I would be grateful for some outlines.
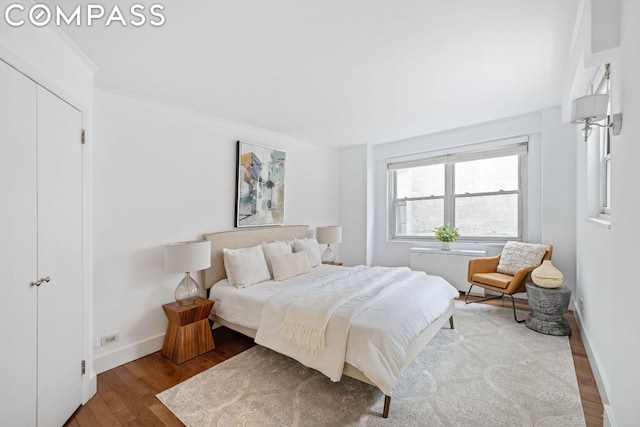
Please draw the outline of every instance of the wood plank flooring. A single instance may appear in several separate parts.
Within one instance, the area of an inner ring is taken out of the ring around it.
[[[97,382],[97,394],[85,405],[80,408],[65,425],[70,427],[117,426],[184,426],[155,396],[155,395],[255,345],[251,339],[225,328],[219,328],[214,331],[216,349],[179,365],[166,358],[159,351],[98,375]],[[571,326],[573,331],[570,341],[584,412],[588,427],[599,427],[603,425],[603,407],[591,369],[573,314],[570,312],[565,315]],[[484,303],[511,308],[510,298],[485,302]],[[517,300],[516,308],[524,310],[530,310],[526,300]]]

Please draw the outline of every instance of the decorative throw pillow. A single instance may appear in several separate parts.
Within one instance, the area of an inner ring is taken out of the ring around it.
[[[271,276],[274,277],[273,273],[272,264],[272,260],[274,256],[284,255],[292,253],[292,246],[290,242],[282,241],[275,241],[271,242],[262,243],[262,247],[264,254]]]
[[[309,260],[306,252],[302,251],[300,252],[274,256],[272,259],[272,265],[274,277],[274,280],[279,281],[283,280],[303,274],[309,273],[311,269],[309,264]]]
[[[508,241],[505,245],[501,255],[497,269],[497,272],[510,275],[515,275],[520,270],[527,267],[539,265],[549,247],[541,244],[536,244]]]
[[[223,258],[226,272],[229,283],[239,288],[242,288],[257,283],[271,279],[271,277],[261,245],[257,245],[249,248],[233,249],[223,249]]]
[[[316,238],[305,238],[303,239],[295,239],[293,246],[293,252],[297,253],[298,252],[304,251],[307,255],[309,259],[309,264],[311,268],[315,267],[320,264],[321,259],[320,256],[318,244]]]

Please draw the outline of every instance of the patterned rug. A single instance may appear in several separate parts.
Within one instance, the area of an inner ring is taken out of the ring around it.
[[[511,310],[479,304],[466,305],[456,302],[455,329],[443,328],[401,377],[394,391],[388,420],[381,417],[384,395],[374,387],[346,377],[339,383],[333,383],[321,374],[290,359],[260,346],[256,346],[181,383],[157,396],[178,418],[188,426],[455,426],[585,426],[572,357],[567,337],[557,337],[540,334],[514,322]]]

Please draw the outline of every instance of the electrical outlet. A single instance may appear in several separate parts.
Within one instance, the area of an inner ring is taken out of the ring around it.
[[[120,334],[116,332],[116,333],[108,335],[101,337],[100,342],[101,342],[101,346],[104,346],[112,344],[118,341],[119,335]]]
[[[93,342],[93,348],[98,348],[102,346],[101,339],[95,339]]]

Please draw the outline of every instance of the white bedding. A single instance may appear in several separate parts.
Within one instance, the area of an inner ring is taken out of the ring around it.
[[[303,350],[317,356],[325,351],[328,325],[332,320],[341,324],[341,340],[337,343],[340,350],[345,348],[351,319],[400,285],[404,276],[411,273],[408,268],[397,268],[356,266],[344,274],[335,274],[318,281],[274,295],[267,303],[273,310],[283,304],[283,324],[277,326],[280,337],[295,344]],[[265,330],[265,306],[258,331]],[[346,316],[335,312],[343,307],[351,307]],[[337,363],[344,364],[343,358]],[[344,316],[344,320],[335,319]],[[353,300],[358,303],[350,304]]]
[[[238,289],[222,281],[212,287],[210,298],[216,301],[214,309],[217,315],[226,320],[258,331],[256,337],[257,343],[294,358],[304,364],[322,372],[334,381],[339,381],[345,361],[360,370],[386,394],[390,395],[397,378],[402,371],[407,349],[416,337],[432,322],[447,310],[452,299],[458,296],[458,291],[442,278],[404,269],[396,273],[387,290],[379,287],[365,295],[358,296],[337,309],[327,327],[325,351],[316,356],[279,336],[288,303],[305,295],[305,288],[311,289],[329,280],[347,276],[360,267],[351,269],[320,265],[307,274],[280,282],[268,281],[242,289]]]
[[[216,302],[214,308],[216,315],[228,321],[250,329],[258,329],[263,306],[271,296],[278,292],[306,282],[311,279],[321,278],[341,270],[345,271],[349,268],[322,264],[312,269],[309,274],[307,274],[282,281],[267,281],[241,289],[229,284],[226,279],[217,282],[211,289],[209,298]]]
[[[458,296],[458,291],[439,276],[428,276],[422,272],[415,272],[405,268],[398,268],[383,287],[377,286],[353,299],[336,309],[326,329],[326,350],[317,356],[280,337],[280,332],[288,305],[312,289],[322,286],[331,276],[309,282],[297,287],[291,287],[274,295],[264,307],[255,340],[259,344],[291,357],[305,365],[320,371],[333,381],[340,381],[345,361],[359,369],[379,388],[389,396],[402,370],[407,350],[412,341],[432,322],[447,310],[452,299]],[[368,275],[371,269],[378,269],[383,277],[385,271],[393,269],[359,266],[352,269],[355,274]],[[414,312],[409,312],[408,307],[414,308]]]
[[[398,289],[379,303],[370,307],[352,320],[347,346],[346,353],[346,362],[360,370],[387,395],[391,396],[391,391],[399,376],[406,367],[403,365],[409,346],[421,332],[446,311],[453,299],[459,297],[459,291],[441,277],[420,273],[422,277]]]

